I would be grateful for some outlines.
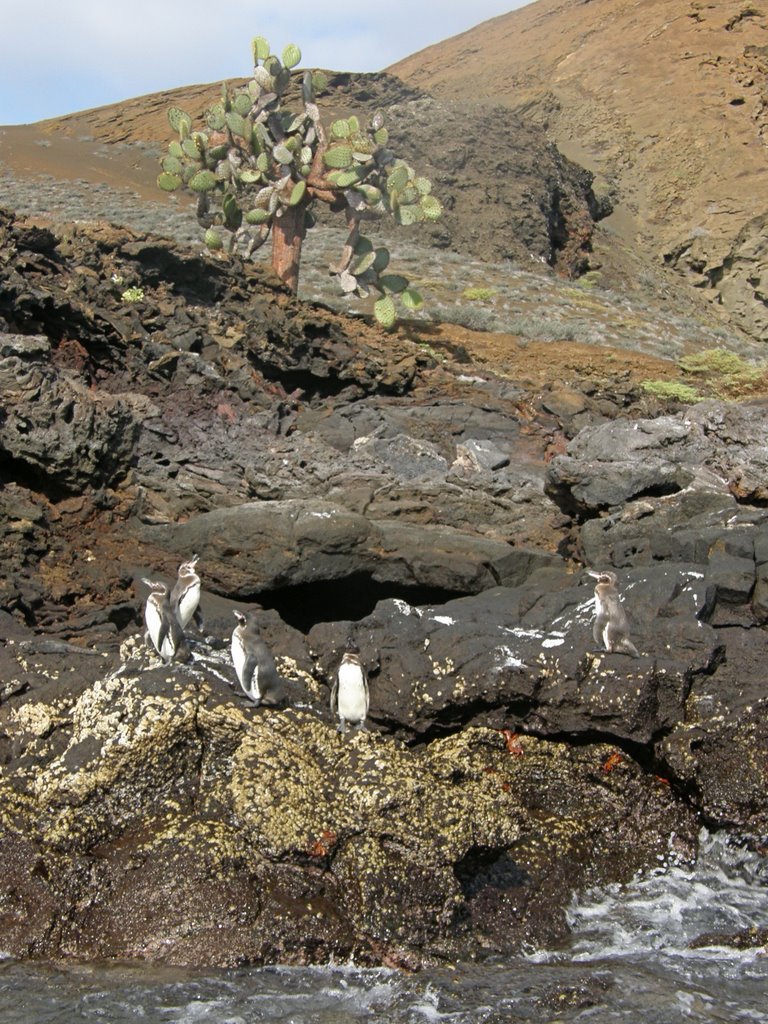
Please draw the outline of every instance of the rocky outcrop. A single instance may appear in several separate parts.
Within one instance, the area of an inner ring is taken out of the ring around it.
[[[589,269],[593,235],[597,222],[612,212],[608,198],[598,199],[592,190],[593,174],[567,159],[549,142],[539,126],[502,106],[486,107],[465,98],[448,103],[423,94],[386,107],[387,124],[398,153],[429,177],[444,200],[445,212],[439,223],[425,230],[435,245],[491,261],[512,260],[525,265],[533,261],[551,265],[566,276],[577,277]],[[376,91],[375,81],[367,84],[369,91]],[[425,226],[419,225],[419,236],[424,237]]]
[[[698,230],[666,246],[663,253],[664,262],[682,273],[728,315],[730,322],[737,325],[749,335],[763,341],[768,340],[768,297],[766,293],[765,282],[768,275],[768,248],[766,244],[766,227],[768,223],[768,213],[763,209],[758,216],[746,220],[739,228],[734,237],[723,238],[713,232]]]
[[[765,425],[763,403],[736,405],[711,400],[678,414],[654,419],[612,422],[585,429],[569,444],[566,453],[553,459],[548,472],[547,491],[566,511],[587,517],[617,508],[639,498],[681,492],[686,489],[713,494],[732,494],[741,502],[761,506],[768,500],[768,490],[765,483],[768,470],[768,430]]]
[[[26,380],[51,382],[36,402],[8,404],[3,418],[0,505],[0,852],[0,947],[17,956],[145,959],[191,965],[347,960],[406,965],[554,942],[567,934],[566,909],[575,891],[693,856],[702,821],[759,844],[766,833],[764,664],[768,552],[763,429],[758,406],[706,403],[679,414],[639,404],[624,380],[604,385],[614,404],[559,387],[542,397],[484,368],[438,360],[409,339],[299,303],[255,269],[186,253],[102,225],[41,234],[6,214],[0,221],[3,378],[13,396]],[[190,662],[160,665],[141,641],[142,577],[173,580],[180,560],[198,553],[205,630],[189,635]],[[237,693],[228,651],[234,609],[256,604],[261,629],[286,683],[286,706],[258,709]],[[340,737],[327,705],[336,667],[350,633],[358,644],[372,687],[368,731]],[[615,569],[639,657],[598,650],[592,637],[593,591],[584,566]],[[129,309],[111,278],[117,273],[145,296]],[[92,436],[103,457],[78,453]]]
[[[768,529],[764,487],[766,450],[765,424],[761,403],[738,405],[706,401],[675,417],[615,426],[612,453],[606,444],[607,430],[601,427],[584,430],[550,466],[547,488],[557,500],[587,518],[579,528],[578,546],[586,564],[615,566],[629,579],[641,572],[663,572],[672,584],[673,605],[683,608],[688,600],[689,580],[696,580],[695,621],[702,634],[710,626],[715,643],[709,667],[695,675],[675,724],[657,743],[656,752],[670,774],[695,801],[705,819],[716,827],[731,826],[760,842],[768,826],[763,793],[767,769],[760,752],[766,740],[766,695],[760,665],[765,657]],[[636,617],[655,610],[664,620],[670,613],[644,586],[641,602],[634,607]],[[670,470],[685,476],[669,488]]]
[[[0,351],[0,399],[4,410],[0,419],[0,454],[18,464],[20,474],[45,476],[50,484],[67,493],[79,493],[83,488],[112,486],[128,473],[139,432],[138,418],[131,406],[131,396],[120,397],[101,393],[93,394],[70,371],[53,369],[50,364],[50,345],[46,338],[4,334]]]
[[[227,686],[221,655],[199,653],[190,669],[168,670],[143,660],[129,643],[120,669],[74,687],[50,682],[24,701],[0,708],[7,765],[2,777],[2,948],[14,955],[140,958],[183,964],[304,963],[336,957],[408,965],[443,956],[465,956],[480,949],[510,950],[562,936],[570,891],[588,881],[628,878],[643,863],[692,853],[696,819],[661,785],[609,747],[595,744],[577,749],[528,737],[514,743],[506,732],[474,727],[415,750],[375,732],[342,737],[313,710],[264,710],[238,704]],[[31,657],[36,666],[59,664],[55,655]]]

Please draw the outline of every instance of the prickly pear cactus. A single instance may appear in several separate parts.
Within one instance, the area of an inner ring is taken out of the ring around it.
[[[302,73],[299,110],[287,110],[283,102],[302,54],[295,44],[286,45],[280,57],[272,53],[268,41],[260,36],[251,41],[255,72],[247,85],[232,92],[224,84],[221,99],[206,112],[204,130],[194,130],[191,117],[178,107],[169,108],[168,121],[177,136],[169,145],[157,183],[163,191],[186,190],[197,196],[197,217],[205,232],[204,241],[211,250],[238,250],[249,256],[273,235],[273,268],[294,290],[297,285],[301,244],[307,227],[315,223],[311,208],[318,199],[344,211],[349,232],[339,263],[330,268],[345,295],[374,296],[373,315],[388,330],[396,323],[398,305],[407,311],[419,308],[423,301],[405,277],[389,272],[389,253],[385,247],[376,248],[361,232],[361,224],[390,214],[402,226],[439,219],[443,210],[427,178],[419,176],[390,150],[383,115],[376,113],[365,126],[355,115],[334,121],[326,134],[314,96],[327,85],[322,74],[306,71]],[[289,249],[292,265],[282,264]]]

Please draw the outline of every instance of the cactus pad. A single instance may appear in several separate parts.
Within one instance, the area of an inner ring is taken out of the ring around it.
[[[259,66],[254,69],[253,79],[264,92],[272,92],[274,88],[274,81],[271,74],[264,68]]]
[[[234,110],[227,113],[225,116],[227,126],[233,134],[246,138],[250,137],[250,123],[241,115]]]
[[[402,191],[407,186],[409,179],[408,167],[402,163],[398,163],[389,174],[387,181],[387,189],[390,193]]]
[[[336,139],[345,139],[349,137],[350,133],[350,129],[349,122],[345,119],[340,119],[333,122],[330,127],[331,135]]]
[[[345,145],[336,145],[328,148],[324,155],[324,161],[327,167],[342,169],[348,168],[353,161],[353,156],[351,148]]]
[[[266,223],[271,218],[268,210],[255,208],[246,212],[245,219],[248,224],[259,225]]]
[[[398,208],[396,215],[397,222],[404,226],[410,226],[424,220],[425,216],[420,206],[414,205],[406,205]]]
[[[282,60],[285,67],[291,69],[300,63],[301,59],[301,52],[298,46],[294,44],[288,44],[284,49],[282,53]]]
[[[303,180],[296,183],[292,189],[288,203],[289,206],[297,206],[302,200],[306,193],[306,181]]]
[[[287,165],[291,164],[293,160],[293,154],[285,145],[279,144],[274,147],[273,152],[273,156],[280,164]]]
[[[408,286],[408,280],[404,276],[393,274],[383,275],[379,277],[379,284],[386,292],[398,294],[404,291]]]
[[[435,221],[439,219],[442,214],[442,207],[439,201],[433,195],[424,195],[420,202],[420,207],[426,220],[431,221]]]
[[[396,319],[396,310],[395,305],[391,297],[387,296],[374,303],[374,314],[377,321],[384,329],[389,330],[394,326]]]
[[[412,310],[419,309],[423,304],[423,299],[420,293],[414,289],[408,288],[400,294],[400,300],[404,308]]]
[[[171,192],[179,188],[183,183],[182,177],[177,174],[165,171],[158,176],[157,181],[158,186],[164,191]]]
[[[267,40],[261,36],[253,37],[252,44],[252,48],[254,63],[255,64],[259,61],[265,61],[270,55],[270,46]]]
[[[181,160],[174,156],[167,156],[162,161],[162,167],[164,171],[170,174],[180,174],[183,169],[183,164]]]
[[[375,259],[373,265],[373,269],[379,274],[388,266],[390,259],[390,251],[384,247],[378,247],[375,251]]]
[[[247,117],[251,110],[253,105],[252,97],[246,92],[240,92],[235,98],[233,105],[234,111],[243,117]]]
[[[205,192],[213,190],[216,187],[218,180],[215,174],[208,170],[203,170],[196,173],[189,182],[189,187],[196,192]]]
[[[180,131],[180,126],[183,120],[188,123],[189,128],[191,128],[191,118],[185,111],[178,107],[172,106],[167,113],[167,117],[171,128],[175,131]]]
[[[313,91],[316,96],[324,92],[328,87],[328,77],[323,72],[315,71],[312,75],[312,85]]]
[[[352,273],[356,276],[358,276],[364,273],[374,265],[376,259],[376,255],[374,251],[370,251],[359,256],[350,268]]]

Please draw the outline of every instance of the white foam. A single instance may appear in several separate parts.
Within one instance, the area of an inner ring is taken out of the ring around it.
[[[754,958],[756,950],[741,951],[716,947],[688,950],[689,943],[702,933],[731,933],[754,927],[768,927],[768,883],[765,860],[754,853],[729,843],[725,836],[714,836],[702,831],[699,856],[693,870],[678,864],[639,876],[626,886],[614,885],[589,891],[575,899],[569,910],[568,919],[573,935],[571,951],[574,960],[585,961],[598,957],[632,955],[660,951],[680,956],[705,957],[715,956],[736,959]]]

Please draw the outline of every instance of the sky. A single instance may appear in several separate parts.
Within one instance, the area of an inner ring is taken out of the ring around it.
[[[439,42],[489,19],[525,5],[532,0],[391,0],[368,5],[302,0],[281,3],[247,0],[132,0],[112,4],[108,0],[3,0],[0,42],[0,125],[24,124],[189,84],[215,82],[251,74],[251,38],[264,35],[278,55],[287,43],[296,43],[302,51],[301,66],[350,71],[377,71],[434,43]]]

